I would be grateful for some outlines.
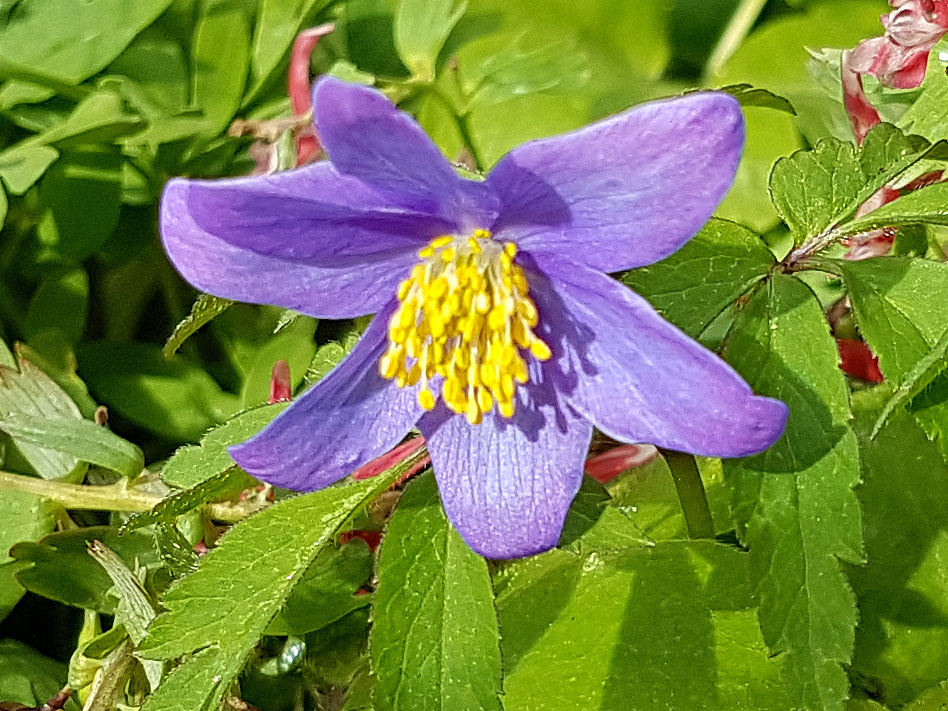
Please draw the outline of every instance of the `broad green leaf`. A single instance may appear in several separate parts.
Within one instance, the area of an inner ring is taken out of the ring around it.
[[[4,521],[0,529],[0,620],[4,619],[25,591],[14,578],[15,566],[3,565],[12,559],[6,553],[14,544],[24,541],[35,541],[55,528],[55,507],[42,498],[28,493],[4,489],[0,493],[0,520]]]
[[[110,470],[130,478],[140,475],[144,465],[142,452],[138,447],[101,426],[89,420],[70,418],[51,419],[47,416],[14,412],[0,418],[0,429],[10,435],[22,450],[24,444],[37,448],[49,450]]]
[[[90,526],[51,534],[37,543],[17,543],[9,554],[21,564],[16,573],[17,580],[29,591],[64,604],[111,614],[115,613],[116,599],[109,594],[112,582],[105,570],[88,555],[88,545],[95,540],[100,540],[121,558],[130,567],[153,567],[159,564],[150,537],[135,532],[120,536],[114,528],[103,526]]]
[[[860,442],[863,484],[857,489],[866,525],[866,565],[851,568],[848,574],[859,600],[860,617],[852,669],[872,687],[880,691],[879,700],[889,706],[900,708],[927,688],[948,677],[948,574],[942,562],[948,554],[948,467],[937,445],[930,441],[920,426],[905,411],[894,412],[874,440],[869,431],[892,390],[882,387],[853,394],[854,426]]]
[[[559,550],[506,565],[495,577],[505,671],[504,707],[521,711],[585,711],[590,708],[605,711],[716,711],[725,710],[784,711],[792,707],[779,680],[779,661],[769,658],[755,619],[753,598],[748,580],[748,556],[734,548],[708,542],[668,541],[615,554],[592,553],[579,557]]]
[[[59,156],[59,152],[50,146],[35,144],[29,145],[19,144],[0,152],[0,175],[10,193],[14,195],[22,195],[41,177],[49,167]]]
[[[89,303],[89,280],[87,272],[82,267],[55,272],[43,280],[31,298],[26,318],[26,335],[28,339],[50,329],[57,329],[71,344],[79,341],[85,329]]]
[[[128,48],[105,70],[110,74],[127,78],[119,90],[134,108],[140,112],[148,111],[164,113],[176,113],[186,106],[188,99],[188,70],[186,58],[180,45],[168,39],[148,38],[139,38]],[[131,80],[141,96],[132,93],[127,80]]]
[[[333,543],[340,527],[358,510],[383,491],[406,469],[402,466],[363,483],[329,488],[315,493],[284,500],[236,525],[203,560],[199,570],[175,583],[162,600],[165,611],[154,622],[137,653],[145,659],[168,660],[188,656],[146,702],[143,711],[162,709],[202,709],[216,706],[240,670],[247,657],[315,557]]]
[[[164,358],[159,347],[138,343],[119,344],[103,343],[83,344],[78,350],[80,373],[96,396],[112,410],[144,428],[175,441],[198,440],[209,427],[233,414],[237,407],[237,398],[222,391],[205,371],[179,357],[172,360]]]
[[[235,302],[208,294],[201,294],[194,303],[188,316],[175,326],[174,330],[163,347],[163,355],[172,356],[183,344],[192,335],[218,315],[229,308]]]
[[[879,359],[880,368],[886,377],[900,383],[931,350],[948,329],[948,311],[931,306],[948,298],[948,264],[919,259],[886,257],[857,261],[840,260],[836,263],[841,271],[855,312],[860,331]]]
[[[61,148],[67,148],[82,144],[101,142],[106,143],[135,131],[143,126],[140,118],[125,111],[121,97],[111,91],[101,90],[83,99],[66,119],[57,123],[48,130],[29,140]]]
[[[98,251],[113,232],[118,224],[121,205],[121,175],[122,155],[117,147],[98,148],[64,152],[59,159],[44,175],[39,186],[40,199],[45,209],[41,217],[37,232],[41,243],[59,255],[79,261],[86,259]]]
[[[57,385],[41,370],[25,359],[19,359],[19,371],[5,366],[0,366],[0,424],[15,415],[25,415],[37,418],[45,418],[62,423],[81,422],[83,418],[76,405],[61,388]],[[44,479],[59,479],[81,474],[85,467],[80,468],[80,458],[49,447],[28,437],[22,440],[13,434],[12,441],[31,467]]]
[[[369,605],[372,595],[356,593],[372,575],[373,557],[364,541],[354,539],[340,549],[326,550],[315,559],[285,602],[284,606],[267,628],[267,635],[304,635],[327,626],[354,610]]]
[[[133,4],[122,0],[23,0],[13,5],[0,36],[0,58],[28,66],[35,72],[67,84],[76,84],[102,69],[115,59],[139,32],[151,23],[171,4],[171,0],[136,0]]]
[[[253,40],[251,69],[254,82],[254,91],[265,82],[283,62],[296,36],[301,29],[303,20],[311,17],[328,4],[328,0],[261,0],[254,32]]]
[[[946,70],[945,56],[948,51],[948,39],[942,38],[928,54],[928,64],[920,93],[914,102],[909,105],[900,122],[905,129],[923,136],[933,141],[948,138],[946,123],[948,119],[948,76]]]
[[[208,124],[208,130],[213,134],[219,133],[227,127],[233,118],[240,104],[247,78],[250,60],[250,29],[248,19],[242,7],[232,4],[219,3],[211,6],[199,20],[196,28],[192,59],[192,100],[201,110]]]
[[[919,696],[917,700],[911,704],[904,707],[905,711],[943,711],[948,705],[948,681],[943,681],[938,686],[928,690]]]
[[[397,50],[401,59],[417,79],[424,81],[433,81],[438,57],[451,31],[464,14],[468,2],[456,0],[398,0],[394,21],[394,39]]]
[[[380,555],[371,644],[373,667],[376,676],[375,711],[423,711],[427,709],[478,709],[499,711],[501,664],[496,615],[486,562],[471,550],[451,526],[443,512],[434,477],[430,473],[413,482],[402,497],[385,533]]]
[[[65,686],[67,672],[64,665],[53,660],[19,641],[12,639],[2,639],[0,643],[0,701],[18,703],[30,706],[39,706],[49,700]],[[65,708],[69,711],[74,711],[80,707],[72,700]]]
[[[278,403],[244,411],[206,433],[198,446],[191,445],[178,449],[161,471],[161,475],[166,484],[182,489],[189,489],[237,465],[227,452],[227,447],[245,441],[258,432],[286,407],[287,403]]]
[[[646,298],[666,317],[690,335],[698,336],[717,315],[766,275],[774,265],[774,256],[756,234],[737,224],[722,220],[712,220],[700,232],[673,255],[652,265],[623,273],[621,281]]]
[[[859,563],[862,556],[860,511],[853,489],[859,478],[857,441],[849,427],[849,398],[845,379],[838,367],[838,354],[819,303],[806,285],[790,276],[777,275],[751,299],[734,324],[726,348],[727,359],[758,394],[783,400],[791,411],[785,434],[770,450],[750,458],[724,461],[725,473],[734,491],[734,510],[741,538],[750,551],[751,581],[760,596],[759,620],[766,644],[782,661],[783,677],[795,706],[814,711],[840,711],[849,692],[849,681],[843,666],[850,662],[857,617],[853,594],[841,570],[840,561]]]
[[[847,224],[842,230],[847,234],[856,234],[887,226],[925,224],[948,225],[948,184],[941,183],[911,192]]]

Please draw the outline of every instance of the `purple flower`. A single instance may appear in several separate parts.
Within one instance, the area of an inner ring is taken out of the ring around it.
[[[483,183],[461,178],[415,122],[375,90],[326,78],[314,90],[315,125],[330,160],[275,175],[217,181],[171,180],[161,205],[161,229],[166,251],[182,275],[199,289],[231,299],[284,306],[320,318],[339,319],[379,312],[350,356],[253,439],[230,450],[239,465],[262,480],[294,490],[315,490],[331,484],[397,444],[416,425],[426,438],[447,515],[471,547],[485,556],[504,558],[532,554],[554,546],[580,483],[593,425],[618,440],[712,456],[737,457],[765,450],[782,434],[787,412],[782,402],[756,396],[728,365],[661,318],[644,300],[605,273],[647,265],[674,253],[706,222],[733,180],[744,137],[740,106],[727,94],[705,93],[644,105],[567,135],[527,143],[504,156]]]

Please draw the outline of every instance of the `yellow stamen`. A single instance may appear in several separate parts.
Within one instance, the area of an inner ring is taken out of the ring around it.
[[[413,387],[420,383],[416,398],[423,409],[433,410],[438,396],[431,388],[430,379],[440,375],[440,397],[449,409],[466,417],[471,424],[479,424],[495,405],[501,417],[512,417],[515,411],[516,388],[530,379],[526,358],[542,361],[552,357],[550,347],[533,332],[540,319],[523,269],[516,263],[517,245],[495,241],[488,230],[477,229],[467,237],[439,236],[418,252],[421,262],[414,267],[410,277],[398,285],[396,295],[400,303],[389,323],[389,347],[379,360],[379,371],[383,378],[394,380],[398,387]]]

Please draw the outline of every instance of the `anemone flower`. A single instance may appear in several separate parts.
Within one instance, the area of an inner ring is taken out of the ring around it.
[[[613,439],[711,456],[739,457],[765,450],[781,435],[787,417],[785,404],[755,395],[728,365],[664,320],[643,299],[606,274],[650,264],[676,251],[705,223],[732,182],[743,143],[742,111],[730,95],[705,93],[644,105],[567,135],[525,143],[502,158],[483,182],[461,178],[416,123],[375,90],[324,77],[314,88],[314,124],[329,160],[284,173],[216,181],[169,181],[161,205],[161,231],[166,251],[181,274],[199,289],[230,299],[289,307],[318,318],[340,319],[378,313],[350,355],[256,436],[230,450],[241,467],[267,483],[302,491],[324,488],[396,445],[416,426],[425,436],[446,514],[474,551],[495,558],[525,556],[554,546],[580,482],[594,424]]]

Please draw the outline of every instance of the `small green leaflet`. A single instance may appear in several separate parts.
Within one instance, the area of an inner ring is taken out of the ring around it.
[[[375,695],[375,711],[421,711],[449,709],[479,709],[485,711],[499,711],[501,664],[496,615],[486,562],[471,550],[445,518],[433,474],[427,474],[414,481],[403,495],[390,522],[381,548],[371,643],[373,665],[377,680]]]
[[[840,234],[857,234],[888,226],[926,224],[948,225],[948,184],[938,183],[906,194],[899,198],[876,209],[862,217],[851,222],[843,227]]]
[[[925,358],[931,354],[933,347],[948,329],[948,309],[933,308],[933,304],[948,303],[948,264],[920,259],[884,257],[858,261],[840,260],[835,262],[843,276],[861,333],[879,359],[880,368],[887,378],[899,383]]]
[[[776,162],[771,173],[769,189],[774,206],[793,233],[796,244],[824,233],[850,215],[877,190],[924,156],[927,143],[917,136],[906,136],[889,124],[879,124],[867,137],[858,152],[852,144],[834,139],[823,139],[811,150],[797,152]]]
[[[781,654],[783,676],[794,705],[812,711],[842,711],[850,683],[844,668],[851,660],[857,614],[854,597],[839,562],[860,563],[862,556],[860,511],[853,488],[859,480],[858,451],[855,437],[849,427],[849,398],[846,383],[838,365],[838,355],[820,304],[807,286],[793,277],[776,274],[739,315],[727,342],[726,357],[756,393],[780,399],[788,405],[790,415],[785,435],[770,449],[755,457],[724,461],[725,474],[734,492],[733,508],[741,538],[750,550],[751,580],[760,597],[759,619],[765,642],[774,654]]]
[[[394,41],[400,58],[411,71],[417,80],[430,81],[434,80],[437,59],[449,35],[466,10],[467,2],[455,0],[398,0],[394,21]]]
[[[235,302],[208,294],[201,294],[194,303],[188,316],[178,323],[162,349],[163,354],[167,357],[175,353],[187,339],[217,316],[229,308]]]
[[[144,711],[215,708],[260,637],[315,557],[333,543],[339,529],[351,516],[389,486],[415,462],[413,458],[377,477],[360,483],[334,487],[282,501],[235,526],[203,560],[199,569],[173,585],[162,601],[167,611],[156,618],[138,652],[140,657],[159,660],[186,658],[144,704]]]
[[[144,465],[143,455],[138,447],[91,421],[79,419],[50,419],[45,417],[20,413],[12,413],[0,419],[0,429],[7,433],[21,446],[26,445],[40,449],[45,449],[108,469],[130,478],[137,476],[142,472]]]
[[[208,3],[204,8],[197,22],[192,51],[192,101],[203,112],[209,134],[214,135],[222,131],[229,125],[241,103],[250,65],[250,25],[243,6],[230,3]]]
[[[784,112],[795,116],[797,113],[791,102],[786,98],[765,89],[757,88],[750,84],[740,83],[720,87],[716,90],[730,94],[736,98],[742,106],[752,106],[768,108]]]
[[[712,219],[700,232],[676,252],[667,258],[648,266],[623,273],[620,278],[622,282],[647,299],[666,317],[690,335],[697,336],[729,305],[770,272],[775,262],[773,254],[755,233],[740,225],[724,220]]]

